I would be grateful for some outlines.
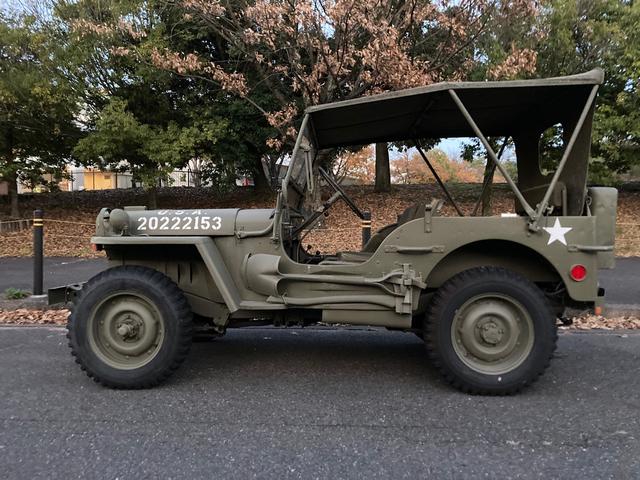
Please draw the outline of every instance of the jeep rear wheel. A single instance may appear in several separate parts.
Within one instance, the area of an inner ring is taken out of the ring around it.
[[[192,315],[187,302],[181,291],[168,277],[152,269],[134,266],[124,266],[110,269],[99,274],[89,281],[82,290],[68,323],[68,336],[73,355],[86,373],[96,381],[110,387],[123,388],[144,388],[156,385],[170,375],[184,360],[190,348],[192,336]]]
[[[468,393],[487,394],[509,394],[514,393],[535,381],[548,366],[556,345],[557,334],[554,316],[544,295],[536,285],[518,274],[504,269],[491,267],[481,267],[464,271],[448,280],[436,293],[430,303],[425,320],[424,331],[429,355],[446,380],[457,388]]]

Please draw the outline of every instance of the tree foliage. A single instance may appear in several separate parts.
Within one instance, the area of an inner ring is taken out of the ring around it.
[[[339,183],[352,181],[356,183],[367,184],[372,184],[375,180],[375,170],[374,149],[371,145],[355,151],[344,151],[338,154],[333,164],[333,173],[336,179]]]
[[[481,178],[481,171],[478,166],[451,158],[441,149],[436,148],[429,150],[426,154],[427,158],[443,182],[478,182]],[[391,171],[395,183],[404,184],[421,184],[435,182],[433,175],[418,152],[410,150],[400,154],[398,157],[393,159],[391,163]]]
[[[260,159],[268,150],[264,130],[271,130],[263,116],[254,110],[241,99],[198,78],[159,68],[152,63],[153,53],[167,48],[188,49],[192,43],[205,34],[197,29],[174,31],[176,26],[183,20],[183,14],[166,2],[148,2],[140,0],[109,2],[84,0],[69,4],[59,3],[56,12],[57,32],[67,45],[71,62],[80,67],[71,75],[87,106],[86,125],[88,136],[74,151],[83,164],[131,169],[135,179],[149,187],[153,203],[153,187],[172,170],[196,163],[201,175],[213,177],[214,185],[222,190],[235,183],[236,176],[246,173],[264,179]]]
[[[184,77],[210,83],[213,91],[222,91],[230,98],[240,98],[263,115],[272,131],[265,141],[272,152],[263,152],[263,158],[274,159],[285,144],[291,145],[295,137],[297,124],[304,108],[315,104],[347,99],[389,90],[424,85],[437,81],[468,78],[489,57],[488,72],[493,77],[515,75],[522,70],[530,71],[536,52],[519,48],[516,42],[492,43],[490,51],[482,48],[490,42],[480,41],[494,21],[524,23],[537,12],[534,0],[500,1],[481,0],[381,2],[354,2],[350,0],[303,0],[299,1],[269,0],[222,2],[214,0],[184,0],[176,2],[151,2],[155,9],[174,13],[161,17],[170,36],[154,36],[145,23],[125,15],[102,18],[77,18],[71,26],[79,35],[98,35],[109,38],[134,35],[138,41],[114,51]],[[277,169],[271,162],[266,169],[272,173]],[[176,43],[176,38],[189,40]]]
[[[75,121],[88,136],[72,150],[84,164],[121,168],[125,160],[138,179],[152,186],[170,170],[191,164],[223,185],[232,185],[237,175],[250,174],[259,186],[276,178],[306,106],[447,80],[507,79],[572,74],[598,66],[605,68],[605,85],[601,89],[595,114],[593,142],[594,172],[599,181],[639,163],[640,4],[626,0],[423,0],[360,2],[349,0],[123,0],[114,3],[97,0],[48,0],[39,21],[2,17],[0,86],[2,167],[4,178],[22,177],[36,179],[47,169],[60,169],[79,137]],[[552,154],[558,149],[557,135],[547,135],[542,146]],[[363,153],[355,152],[348,162],[356,162]],[[335,151],[337,165],[346,157]],[[28,126],[17,133],[16,125]],[[433,145],[435,139],[420,139]],[[488,168],[484,177],[493,177]]]
[[[72,91],[59,69],[58,47],[53,43],[51,38],[41,31],[35,19],[25,16],[13,17],[0,13],[0,177],[8,182],[11,201],[11,216],[19,216],[17,191],[19,180],[32,186],[44,182],[43,175],[48,174],[60,177],[69,158],[71,149],[80,136],[75,121],[78,111],[78,105]]]
[[[623,0],[549,0],[540,19],[540,29],[544,30],[547,41],[539,46],[538,73],[543,76],[574,74],[597,67],[604,68],[606,81],[599,91],[594,120],[594,128],[592,142],[592,181],[611,181],[613,174],[628,170],[631,166],[640,164],[640,3]]]

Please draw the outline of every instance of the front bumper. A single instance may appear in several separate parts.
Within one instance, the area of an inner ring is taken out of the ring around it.
[[[62,286],[52,288],[48,289],[48,304],[51,305],[71,303],[74,303],[77,296],[84,286],[84,281],[83,283],[73,284]]]

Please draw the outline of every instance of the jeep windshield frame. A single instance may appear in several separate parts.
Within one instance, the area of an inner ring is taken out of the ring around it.
[[[483,144],[488,157],[504,177],[529,221],[531,231],[539,230],[539,220],[550,211],[549,202],[559,182],[563,185],[566,204],[562,206],[564,215],[581,215],[584,208],[593,114],[597,90],[605,78],[600,68],[582,74],[544,79],[482,82],[447,82],[310,107],[306,111],[282,186],[283,206],[298,211],[314,187],[313,173],[322,151],[383,142],[413,142],[424,159],[420,139],[475,137]],[[554,173],[545,176],[540,168],[539,141],[543,131],[557,124],[563,125],[564,150]],[[517,182],[511,178],[488,141],[487,136],[509,138],[514,141],[518,172]],[[449,201],[454,201],[442,184]]]

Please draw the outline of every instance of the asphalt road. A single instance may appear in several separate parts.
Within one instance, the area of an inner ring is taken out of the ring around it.
[[[612,304],[640,304],[640,257],[631,257],[627,258],[616,258],[616,268],[612,270],[601,270],[599,273],[599,281],[606,291],[606,302]]]
[[[107,267],[107,262],[105,258],[91,259],[86,259],[74,257],[47,257],[44,262],[44,286],[45,290],[52,287],[75,283],[84,282]],[[31,258],[19,257],[5,257],[0,259],[0,292],[4,292],[8,288],[12,287],[32,291],[33,282],[33,262]]]
[[[640,304],[640,256],[630,258],[618,258],[615,270],[602,270],[599,275],[600,282],[606,289],[607,304]],[[45,260],[45,289],[57,286],[85,281],[106,267],[106,259],[82,259],[71,257],[52,257]],[[32,261],[28,258],[0,258],[0,293],[10,287],[28,290],[32,289]]]
[[[0,328],[0,477],[9,479],[36,478],[276,478],[578,478],[583,479],[640,478],[640,334],[562,333],[559,349],[549,371],[533,387],[514,397],[475,397],[462,394],[443,384],[425,359],[423,345],[414,335],[376,330],[286,329],[248,329],[232,331],[224,338],[208,343],[196,343],[186,364],[163,386],[146,391],[119,391],[106,389],[90,381],[71,360],[62,328]]]

